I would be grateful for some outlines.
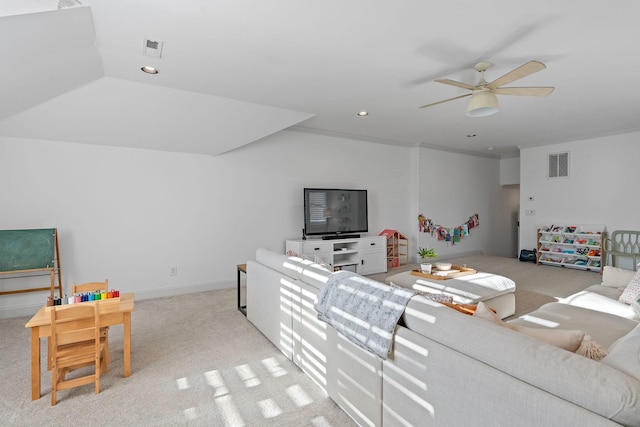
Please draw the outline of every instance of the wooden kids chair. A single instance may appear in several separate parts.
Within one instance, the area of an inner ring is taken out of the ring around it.
[[[101,367],[103,361],[101,356],[104,346],[101,342],[98,305],[94,303],[53,306],[50,310],[51,328],[51,345],[49,355],[52,373],[52,395],[51,406],[57,405],[57,391],[88,384],[95,383],[95,393],[99,394]],[[94,365],[93,373],[72,379],[65,379],[66,374],[73,369]]]
[[[80,284],[72,283],[72,295],[79,293],[97,291],[108,291],[108,279],[105,279],[104,282],[88,282]],[[104,346],[104,353],[102,356],[105,361],[103,368],[105,373],[108,372],[108,366],[111,360],[110,355],[108,337],[108,333],[109,327],[107,326],[100,329],[101,336]]]

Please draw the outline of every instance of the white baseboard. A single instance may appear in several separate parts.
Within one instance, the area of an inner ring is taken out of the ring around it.
[[[474,251],[460,252],[453,254],[438,256],[438,260],[446,260],[464,257],[483,254],[481,250],[476,250]]]
[[[29,317],[33,316],[42,306],[41,304],[32,304],[28,305],[24,305],[4,308],[0,309],[0,319],[4,319],[22,317],[28,316]]]
[[[189,294],[215,290],[227,289],[237,286],[236,282],[222,281],[224,282],[208,282],[199,284],[185,285],[163,288],[158,289],[158,288],[143,290],[139,290],[135,292],[135,300],[141,300],[172,296]]]
[[[232,288],[237,286],[236,281],[227,281],[199,283],[199,284],[184,285],[162,288],[158,288],[135,291],[135,300],[141,300],[180,295],[214,290],[218,290]],[[43,306],[40,304],[28,304],[19,306],[0,308],[0,319],[14,318],[19,317],[31,317]]]

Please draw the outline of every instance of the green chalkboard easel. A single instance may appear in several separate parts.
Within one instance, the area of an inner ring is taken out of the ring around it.
[[[50,290],[52,298],[54,296],[55,284],[55,275],[58,275],[59,296],[62,297],[62,284],[58,249],[57,228],[44,229],[0,230],[0,275],[18,275],[12,277],[18,277],[26,273],[43,273],[47,272],[51,279],[49,287],[45,287],[0,291],[1,295]]]

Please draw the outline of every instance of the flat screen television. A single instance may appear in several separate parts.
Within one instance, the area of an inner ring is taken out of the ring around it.
[[[361,237],[352,233],[368,232],[368,217],[367,190],[352,189],[304,188],[304,236],[323,236],[323,238],[338,238]]]

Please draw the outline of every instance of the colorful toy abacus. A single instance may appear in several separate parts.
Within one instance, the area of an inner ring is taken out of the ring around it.
[[[58,297],[48,297],[47,306],[53,306],[67,304],[72,304],[90,301],[106,300],[108,299],[119,298],[120,294],[118,290],[113,289],[109,291],[98,291],[81,293],[70,296],[64,295],[62,298]]]

